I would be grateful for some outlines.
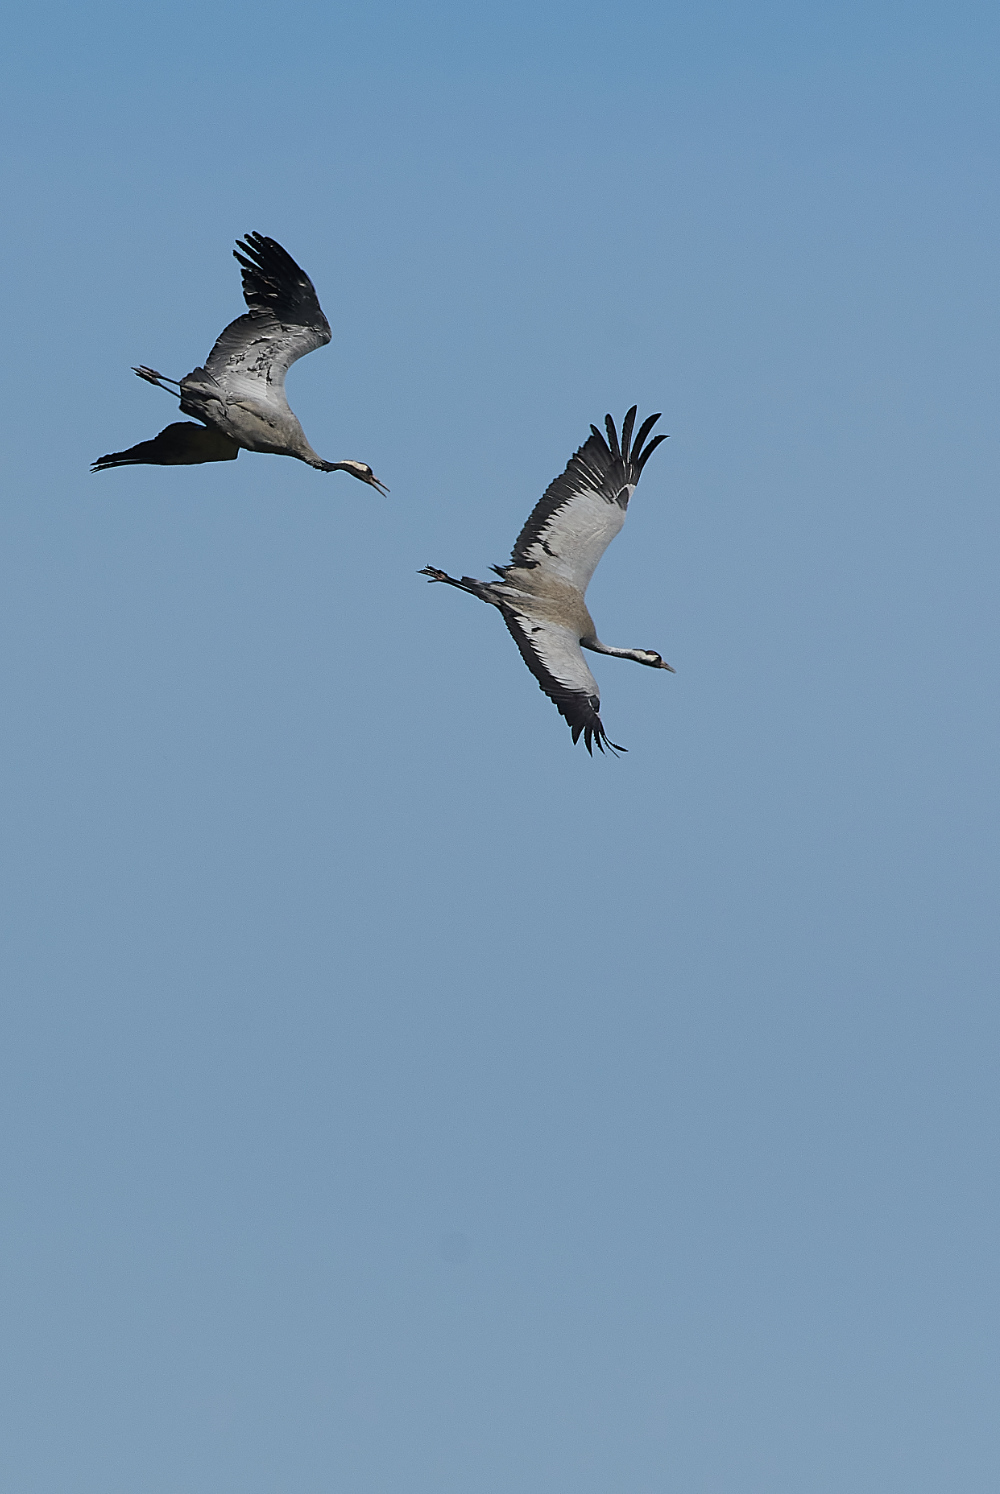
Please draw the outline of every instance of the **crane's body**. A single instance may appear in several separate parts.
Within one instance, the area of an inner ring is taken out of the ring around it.
[[[181,410],[205,423],[208,427],[225,433],[236,447],[258,452],[293,456],[320,470],[325,470],[332,465],[319,456],[310,445],[298,420],[288,405],[282,388],[280,400],[274,393],[269,400],[260,400],[255,389],[239,389],[222,385],[204,368],[198,368],[179,382]]]
[[[520,533],[508,565],[493,568],[499,581],[480,581],[470,577],[454,578],[430,566],[421,571],[432,581],[448,583],[499,609],[529,669],[571,727],[574,744],[582,734],[589,753],[593,743],[620,751],[607,737],[599,716],[600,691],[582,653],[584,649],[674,672],[654,650],[612,648],[600,642],[584,594],[599,560],[624,523],[629,502],[648,457],[665,436],[657,436],[642,448],[658,416],[649,417],[630,446],[636,410],[633,406],[622,423],[621,443],[610,415],[606,417],[607,441],[597,428],[543,495]]]
[[[330,462],[316,454],[288,403],[284,387],[286,371],[299,358],[331,341],[331,331],[310,279],[275,240],[251,232],[233,253],[242,268],[243,292],[249,311],[225,327],[205,362],[178,382],[142,365],[134,370],[139,377],[179,397],[181,410],[203,424],[172,423],[151,440],[98,459],[92,470],[135,464],[184,465],[235,459],[240,449],[291,456],[321,471],[344,471],[384,491],[367,464],[350,460]]]

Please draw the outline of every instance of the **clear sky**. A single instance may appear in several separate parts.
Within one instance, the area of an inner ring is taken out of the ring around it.
[[[19,1494],[887,1494],[999,1488],[997,1095],[998,17],[986,3],[409,4],[105,3],[22,6],[6,19],[2,251],[6,282],[0,620],[4,1030],[0,1047],[3,1353],[0,1488]],[[587,598],[606,642],[661,650],[677,676],[596,658],[606,729],[629,755],[591,761],[537,689],[495,612],[416,575],[424,564],[484,576],[591,424],[636,402],[668,429]],[[335,337],[290,374],[291,402],[320,453],[369,461],[392,495],[264,455],[206,468],[87,472],[92,458],[156,434],[177,407],[128,371],[141,361],[179,378],[242,308],[232,241],[250,228],[277,237],[312,275]]]

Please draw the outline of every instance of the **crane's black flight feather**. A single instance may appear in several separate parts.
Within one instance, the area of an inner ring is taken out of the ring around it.
[[[634,444],[633,451],[637,453],[641,451],[644,443],[659,416],[654,414],[648,417],[641,426]],[[642,459],[643,464],[654,447],[652,445]],[[657,439],[657,444],[666,437],[660,435]]]
[[[94,472],[125,465],[140,464],[167,465],[186,465],[237,459],[240,447],[220,431],[189,422],[177,422],[169,425],[154,438],[140,443],[126,450],[105,455],[96,460],[90,469]]]
[[[631,438],[637,407],[633,406],[627,413],[622,425],[621,440],[621,448],[624,462],[628,463]]]
[[[251,313],[269,313],[282,325],[311,327],[329,332],[329,324],[319,304],[315,289],[310,279],[283,247],[270,237],[252,231],[242,240],[237,241],[238,247],[233,253],[241,267],[244,298]]]

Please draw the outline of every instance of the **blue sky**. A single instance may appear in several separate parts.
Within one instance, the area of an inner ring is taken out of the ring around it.
[[[20,1494],[369,1494],[820,1494],[996,1490],[997,1186],[997,17],[986,5],[281,6],[37,6],[8,22],[2,248],[8,283],[2,572],[2,1215],[4,1355],[0,1483]],[[636,402],[668,430],[587,598],[605,641],[661,650],[677,677],[595,659],[607,729],[629,755],[591,762],[539,692],[494,613],[415,574],[425,563],[479,575],[504,558],[530,507],[600,417]],[[242,306],[232,241],[250,228],[279,238],[315,279],[335,340],[290,373],[290,399],[321,454],[370,461],[390,497],[278,458],[89,475],[91,459],[156,433],[176,406],[128,372],[139,361],[183,375]]]

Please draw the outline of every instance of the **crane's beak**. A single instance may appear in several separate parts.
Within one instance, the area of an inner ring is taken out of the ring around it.
[[[390,490],[373,475],[363,478],[368,484],[374,486],[380,493],[384,495],[388,494]]]

